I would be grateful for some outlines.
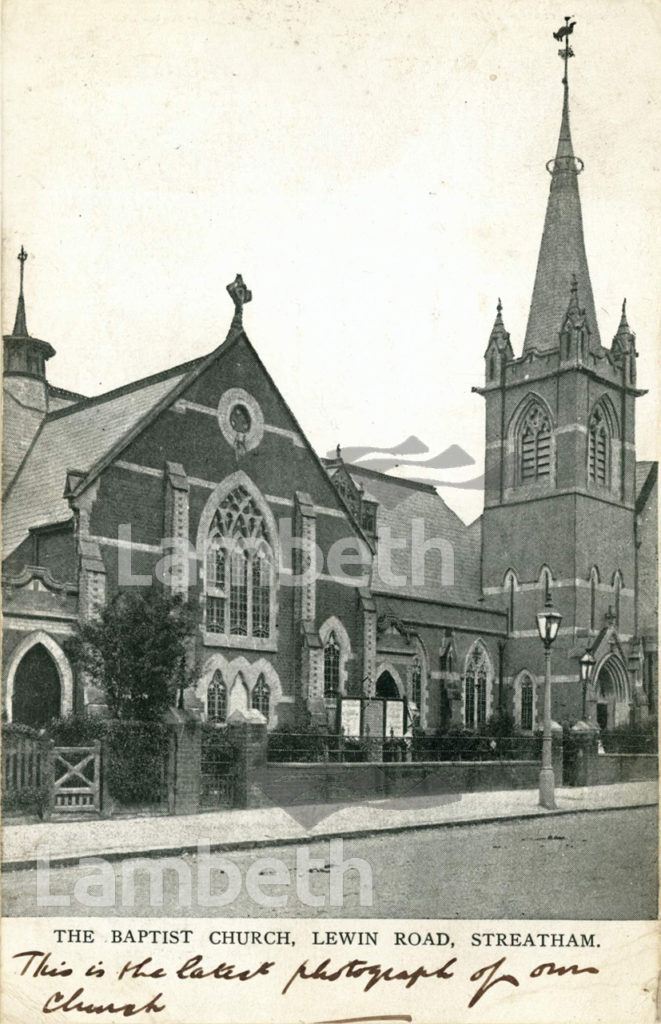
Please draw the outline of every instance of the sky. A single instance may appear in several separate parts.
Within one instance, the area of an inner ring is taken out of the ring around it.
[[[240,271],[254,296],[243,317],[247,333],[319,454],[341,445],[391,447],[413,434],[435,455],[456,444],[476,461],[447,478],[462,482],[480,474],[484,447],[483,399],[470,390],[483,382],[483,357],[499,296],[516,355],[521,352],[549,186],[545,164],[555,153],[562,104],[562,66],[552,34],[564,22],[565,7],[534,0],[195,0],[4,0],[3,329],[12,330],[18,283],[17,250],[27,249],[26,292],[29,331],[56,347],[47,369],[52,383],[92,396],[205,353],[223,341],[234,309],[224,287]],[[586,242],[602,342],[611,344],[624,295],[639,351],[638,381],[652,392],[638,403],[638,456],[656,458],[661,249],[660,108],[661,5],[643,0],[578,0],[570,66],[571,118],[575,152],[586,164],[580,182]],[[443,487],[442,496],[468,522],[481,512],[480,491]]]

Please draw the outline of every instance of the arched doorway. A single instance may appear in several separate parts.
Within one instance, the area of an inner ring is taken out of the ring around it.
[[[59,716],[61,708],[61,689],[59,672],[55,661],[43,644],[39,643],[29,649],[20,662],[14,675],[12,705],[12,720],[16,722],[38,728],[44,727],[51,719]]]
[[[605,730],[621,724],[627,724],[629,720],[630,708],[628,682],[626,670],[617,657],[608,657],[598,668],[594,685],[594,693],[596,701],[596,718],[600,729]]]
[[[376,697],[385,700],[398,699],[400,696],[399,689],[393,676],[388,670],[384,670],[378,677],[376,685]]]

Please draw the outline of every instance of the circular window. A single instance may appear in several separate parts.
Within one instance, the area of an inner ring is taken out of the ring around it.
[[[242,388],[231,388],[224,392],[220,399],[217,412],[219,427],[226,441],[237,450],[250,451],[257,447],[261,442],[264,431],[264,420],[261,408],[255,398]]]
[[[247,434],[250,430],[252,420],[249,412],[244,404],[238,403],[232,407],[229,417],[229,421],[232,428],[238,433]]]

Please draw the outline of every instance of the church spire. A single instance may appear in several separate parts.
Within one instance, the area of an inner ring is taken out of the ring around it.
[[[576,23],[565,17],[565,25],[554,34],[554,38],[565,43],[558,52],[564,63],[562,117],[555,159],[547,162],[547,169],[551,175],[550,189],[524,345],[524,353],[549,351],[558,347],[560,331],[566,310],[567,290],[575,277],[590,330],[591,347],[600,348],[600,342],[593,295],[585,249],[578,181],[578,175],[583,169],[583,162],[574,155],[570,126],[569,102],[568,61],[574,54],[568,40]]]
[[[18,301],[16,315],[13,332],[13,337],[28,337],[23,286],[24,284],[24,264],[29,256],[22,245],[17,258],[20,263],[20,284]]]

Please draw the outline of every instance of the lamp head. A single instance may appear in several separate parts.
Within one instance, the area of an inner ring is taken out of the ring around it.
[[[562,618],[561,613],[554,609],[550,594],[548,594],[544,610],[537,613],[537,626],[540,637],[546,648],[550,647],[557,635]]]
[[[586,649],[585,652],[579,660],[581,680],[584,682],[588,682],[591,676],[595,664],[595,660],[590,651]]]

